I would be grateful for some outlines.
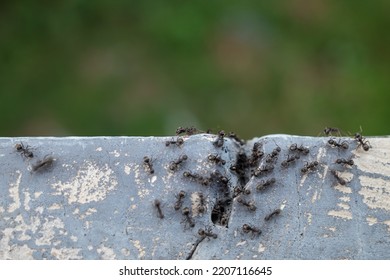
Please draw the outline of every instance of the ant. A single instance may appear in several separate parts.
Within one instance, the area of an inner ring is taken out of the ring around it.
[[[30,146],[28,145],[24,146],[23,142],[16,144],[15,147],[16,151],[20,153],[20,154],[26,158],[33,158],[34,155],[33,154],[30,150]]]
[[[302,145],[298,147],[299,146],[295,143],[293,144],[289,147],[290,152],[291,151],[296,151],[300,152],[305,155],[307,155],[309,153],[309,149],[305,147]]]
[[[179,134],[186,133],[188,136],[191,135],[195,134],[199,131],[193,126],[189,127],[178,127],[176,130],[176,135],[181,135]]]
[[[238,197],[237,200],[237,202],[247,207],[249,211],[250,209],[250,211],[254,211],[258,208],[254,205],[254,202],[252,201],[248,202],[243,199],[240,197]]]
[[[228,137],[233,139],[238,142],[241,146],[245,144],[245,141],[241,139],[233,132],[229,132]]]
[[[286,160],[284,160],[281,164],[282,167],[288,167],[289,165],[290,164],[294,162],[300,158],[300,156],[298,155],[297,155],[290,157],[289,155]]]
[[[199,213],[204,213],[205,209],[205,201],[203,193],[198,192],[200,193],[198,193],[199,202],[198,207],[197,209]]]
[[[281,213],[281,209],[277,209],[275,210],[269,214],[264,218],[265,221],[269,221],[271,219],[275,216],[279,215]]]
[[[187,207],[186,207],[182,209],[182,213],[184,217],[184,220],[183,220],[186,224],[187,222],[189,226],[193,228],[195,225],[195,224],[192,219],[190,215],[190,209]]]
[[[342,185],[346,185],[346,181],[338,175],[336,171],[334,170],[330,170],[330,171],[335,178],[337,179],[338,183]]]
[[[186,172],[183,172],[183,176],[187,178],[189,178],[196,181],[205,186],[209,185],[210,184],[210,180],[209,178],[205,178],[196,173],[192,173],[188,171],[184,171]]]
[[[341,142],[336,142],[336,140],[332,138],[328,140],[328,144],[332,146],[332,147],[336,147],[346,149],[350,148],[349,147],[348,143],[345,141],[344,141],[340,143]]]
[[[150,175],[151,174],[154,174],[154,170],[153,165],[151,158],[147,157],[149,156],[144,156],[143,160],[145,169],[149,170]]]
[[[270,164],[267,164],[263,166],[262,167],[255,170],[252,174],[253,176],[257,177],[267,172],[271,172],[274,168],[274,166]]]
[[[369,142],[370,141],[365,141],[365,138],[359,133],[355,133],[354,139],[359,142],[358,147],[362,146],[364,151],[368,151],[370,147]]]
[[[302,169],[301,170],[302,173],[308,173],[306,172],[311,171],[315,169],[318,165],[319,164],[318,161],[314,161],[310,163],[306,163]]]
[[[38,160],[36,163],[31,166],[31,170],[34,172],[47,168],[52,165],[55,160],[53,157],[49,156],[45,156],[42,160]]]
[[[272,178],[265,181],[263,180],[259,183],[261,184],[258,184],[256,188],[258,191],[262,191],[266,189],[272,185],[276,182],[275,178]]]
[[[169,169],[172,171],[174,171],[178,169],[178,167],[180,164],[188,159],[188,156],[184,154],[185,155],[180,156],[177,160],[171,162],[169,166]]]
[[[221,158],[221,156],[217,155],[209,154],[208,156],[208,160],[215,163],[215,164],[219,164],[224,165],[226,164],[226,161]]]
[[[210,179],[218,184],[223,185],[221,186],[227,187],[228,183],[229,183],[229,179],[225,176],[224,176],[217,170],[212,173]]]
[[[260,149],[262,148],[262,144],[258,142],[254,143],[251,156],[248,161],[249,165],[253,167],[257,165],[259,161],[264,154],[264,152]]]
[[[184,139],[181,137],[177,137],[176,141],[174,140],[169,140],[165,142],[165,144],[167,147],[171,145],[176,145],[180,147],[184,142]]]
[[[261,230],[253,226],[247,225],[249,224],[244,224],[242,227],[242,231],[247,234],[247,233],[251,233],[253,237],[254,236],[257,235],[257,236],[261,234],[262,232]]]
[[[234,189],[234,197],[236,197],[240,195],[241,194],[248,195],[252,192],[248,189],[244,189],[246,188],[240,186],[236,186]]]
[[[333,134],[331,133],[336,133],[340,136],[341,134],[339,129],[338,128],[326,127],[325,128],[323,131],[324,135],[329,136]]]
[[[198,234],[202,237],[213,237],[211,238],[215,239],[217,238],[217,234],[213,233],[211,229],[211,227],[206,227],[205,231],[204,229],[200,229],[198,230]]]
[[[183,198],[185,197],[186,193],[186,192],[182,190],[183,191],[181,191],[176,195],[177,199],[176,204],[175,202],[174,208],[175,210],[179,210],[181,207],[183,203]]]
[[[354,165],[354,161],[351,159],[348,160],[343,158],[340,158],[336,160],[335,163],[340,164],[347,165],[345,164],[352,166]]]
[[[159,218],[162,219],[164,218],[164,216],[161,209],[161,202],[157,199],[155,199],[154,202],[154,206],[156,207],[158,215]]]
[[[224,139],[225,133],[223,130],[219,131],[218,136],[218,137],[213,143],[214,146],[218,147],[222,147],[224,143]]]

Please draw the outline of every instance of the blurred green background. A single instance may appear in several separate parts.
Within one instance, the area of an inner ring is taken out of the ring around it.
[[[267,134],[280,133],[317,136],[326,126],[338,127],[347,132],[355,133],[362,127],[364,135],[388,135],[390,114],[390,1],[328,1],[324,0],[254,1],[89,1],[78,0],[58,1],[4,1],[0,1],[0,96],[0,136],[131,135],[174,135],[176,127],[193,125],[201,129],[234,131],[241,137],[246,139]]]

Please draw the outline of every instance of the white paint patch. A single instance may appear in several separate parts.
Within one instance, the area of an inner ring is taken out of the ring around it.
[[[95,164],[91,162],[86,162],[85,166],[80,169],[75,177],[68,182],[64,183],[60,181],[51,185],[57,190],[56,195],[63,195],[67,196],[68,202],[70,204],[75,203],[79,203],[83,204],[91,202],[103,201],[110,191],[114,190],[118,183],[115,178],[114,173],[108,166],[106,163],[104,167],[99,167]]]
[[[318,191],[316,190],[313,195],[311,201],[313,203],[315,203],[317,201],[318,197]]]
[[[370,226],[371,226],[378,223],[378,222],[377,218],[373,217],[369,217],[371,216],[367,217],[366,216],[366,220],[369,225]]]
[[[367,152],[360,148],[352,152],[355,155],[354,162],[358,169],[364,172],[369,173],[385,176],[389,176],[390,172],[389,157],[390,159],[390,138],[370,138],[369,141],[372,148]]]
[[[244,240],[242,241],[237,243],[236,246],[237,247],[245,245],[247,242],[248,241]]]
[[[131,166],[129,165],[125,165],[124,170],[124,171],[128,176],[131,172]]]
[[[111,152],[108,153],[115,156],[113,157],[120,157],[120,153],[116,150],[115,150]]]
[[[97,212],[96,208],[89,208],[86,212],[80,215],[80,219],[84,219],[89,216],[92,215],[92,214]]]
[[[54,210],[58,210],[62,208],[60,204],[55,203],[53,204],[46,209],[53,211]]]
[[[350,197],[346,196],[343,196],[338,199],[344,202],[350,202]]]
[[[337,184],[334,188],[335,189],[340,192],[346,194],[350,194],[352,193],[352,189],[351,188],[344,185]]]
[[[310,213],[305,213],[306,218],[307,216],[307,221],[309,225],[312,223],[312,214]]]
[[[337,205],[341,208],[345,210],[349,210],[350,208],[351,207],[347,204],[343,203],[338,203]]]
[[[102,147],[98,147],[96,150],[96,151],[101,152],[103,150]]]
[[[78,237],[77,236],[71,235],[70,238],[73,242],[77,242],[78,241]]]
[[[358,193],[363,196],[363,201],[369,208],[374,209],[379,209],[377,208],[384,209],[390,212],[390,181],[387,181],[380,178],[371,178],[367,176],[359,176],[360,183],[362,187]]]
[[[266,247],[261,243],[259,243],[259,246],[257,251],[260,253],[264,252],[266,249]]]
[[[336,227],[330,227],[328,228],[327,229],[333,232],[336,232]]]
[[[52,256],[60,260],[81,260],[82,258],[82,256],[78,254],[81,252],[81,249],[73,248],[59,248],[61,249],[52,248],[51,251]]]
[[[56,219],[49,220],[45,217],[45,222],[42,224],[41,229],[38,233],[38,236],[41,236],[35,240],[35,244],[38,246],[47,245],[51,245],[52,241],[56,235],[55,228],[59,229],[63,229],[64,227],[64,223],[58,218],[54,218]]]
[[[350,220],[352,219],[352,213],[350,211],[346,210],[332,210],[328,212],[328,215],[331,216],[338,218],[340,218]]]
[[[101,259],[106,260],[112,260],[116,258],[116,256],[113,249],[105,246],[102,244],[97,250],[97,251],[100,255]]]
[[[16,181],[16,182],[10,184],[9,189],[9,194],[11,198],[13,201],[8,208],[8,213],[11,213],[20,208],[21,204],[19,194],[19,188],[21,180],[22,174],[20,171],[16,171],[17,175],[18,175]]]
[[[29,203],[31,200],[30,193],[28,192],[23,192],[24,196],[24,209],[27,211],[31,210],[30,209]]]
[[[138,250],[139,254],[138,255],[138,259],[143,259],[145,256],[145,247],[142,247],[139,240],[134,240],[136,241],[132,241],[134,247]]]
[[[34,198],[37,199],[44,193],[42,192],[35,192],[34,194]]]
[[[384,221],[383,224],[387,225],[389,233],[390,231],[390,220],[386,220],[388,221]]]

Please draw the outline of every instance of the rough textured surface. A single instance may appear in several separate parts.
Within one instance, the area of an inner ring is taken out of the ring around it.
[[[219,144],[217,135],[199,134],[191,136],[183,136],[184,142],[180,145],[173,143],[166,147],[166,141],[177,141],[177,137],[105,137],[33,138],[0,138],[0,259],[390,259],[390,138],[368,138],[371,148],[366,152],[354,138],[333,137],[337,143],[347,142],[348,150],[328,144],[329,137],[306,137],[283,135],[271,135],[249,141],[243,145],[231,138],[226,137]],[[261,230],[261,234],[242,231],[243,223]],[[300,170],[313,160],[319,163],[306,174]],[[298,147],[310,149],[308,154],[289,149],[294,142]],[[263,189],[258,184],[273,177],[275,183]],[[210,154],[221,157],[226,163],[216,163],[208,158]],[[154,199],[160,200],[163,219],[159,218]],[[355,161],[352,166],[334,162],[339,158]],[[178,210],[174,208],[181,190],[185,195]],[[198,229],[210,230],[210,236],[199,236]],[[171,163],[184,155],[188,158],[175,166]],[[185,207],[189,208],[191,222],[182,213]],[[282,210],[267,221],[265,217],[277,209]],[[342,186],[330,170],[347,182]],[[149,156],[154,174],[144,160],[145,156]],[[23,144],[24,152],[15,148],[16,144]],[[272,166],[269,171],[261,170],[267,166]],[[287,165],[282,162],[288,159],[292,161]],[[42,158],[47,161],[36,165]],[[292,158],[299,154],[299,159]]]

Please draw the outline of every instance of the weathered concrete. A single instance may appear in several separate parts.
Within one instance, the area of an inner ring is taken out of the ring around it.
[[[390,259],[390,138],[367,138],[371,147],[367,152],[352,138],[335,138],[338,144],[346,141],[348,149],[333,147],[328,143],[329,137],[307,137],[283,135],[272,135],[254,139],[244,145],[225,137],[222,148],[214,144],[218,137],[209,133],[183,137],[183,145],[170,144],[166,147],[166,141],[177,141],[177,137],[80,137],[58,138],[0,138],[0,259]],[[265,153],[253,166],[249,166],[254,143],[259,143],[257,151]],[[257,190],[260,181],[275,178],[275,184],[262,190]],[[242,229],[243,223],[258,228],[262,234],[245,233]],[[308,154],[288,149],[292,143],[310,149]],[[305,174],[301,170],[305,164],[318,160],[318,165]],[[179,210],[174,209],[179,191],[186,192]],[[208,229],[218,237],[200,237],[198,229]],[[209,154],[221,156],[226,163],[218,164],[208,159]],[[352,166],[335,163],[338,158],[351,159],[355,162]],[[170,164],[184,154],[189,158],[171,169]],[[184,207],[189,207],[194,228],[182,213]],[[159,199],[164,219],[159,218],[154,202]],[[25,153],[15,150],[15,144],[30,145]],[[280,213],[267,221],[263,219],[275,209],[281,209]],[[331,172],[332,169],[347,182],[342,186]],[[297,154],[301,156],[286,166],[281,163]],[[154,174],[144,162],[145,155],[151,159]],[[238,201],[242,200],[256,206],[255,212]],[[267,165],[273,166],[272,171],[256,170]],[[36,162],[45,158],[48,162],[40,165]],[[270,156],[277,146],[282,150]],[[241,163],[235,161],[240,153]]]

